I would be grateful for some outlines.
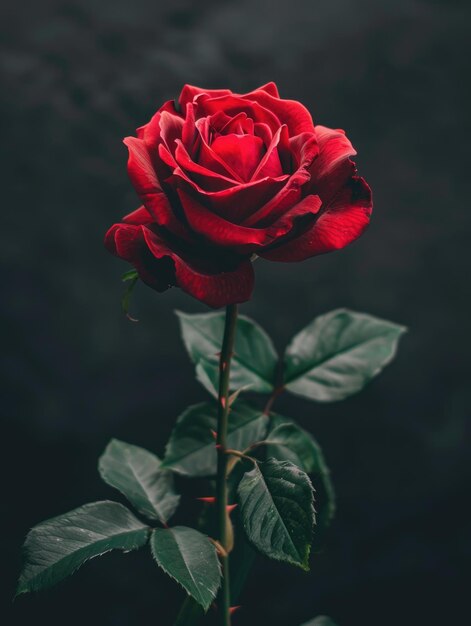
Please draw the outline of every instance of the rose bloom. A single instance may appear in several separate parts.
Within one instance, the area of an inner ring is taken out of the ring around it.
[[[249,300],[254,282],[252,260],[257,256],[271,261],[294,262],[344,247],[358,237],[367,227],[372,208],[371,191],[364,179],[357,176],[354,162],[350,159],[356,152],[342,130],[335,130],[314,124],[310,114],[300,102],[280,98],[276,85],[270,83],[241,96],[226,89],[207,90],[187,85],[183,88],[177,103],[167,101],[147,124],[137,130],[137,137],[127,137],[124,141],[129,150],[128,174],[143,205],[109,229],[105,239],[106,249],[134,266],[143,282],[160,292],[176,285],[199,300],[214,308]]]

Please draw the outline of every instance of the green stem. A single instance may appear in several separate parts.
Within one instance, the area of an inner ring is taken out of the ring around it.
[[[228,404],[230,367],[233,353],[237,319],[237,304],[227,305],[223,340],[219,363],[218,421],[217,430],[217,446],[218,456],[217,471],[216,500],[218,527],[218,539],[222,546],[229,551],[228,538],[228,518],[227,507],[228,503],[227,490],[227,465],[228,457],[226,453],[229,408]],[[230,606],[231,602],[230,593],[229,566],[229,556],[222,556],[221,560],[223,579],[218,604],[219,626],[230,626]]]

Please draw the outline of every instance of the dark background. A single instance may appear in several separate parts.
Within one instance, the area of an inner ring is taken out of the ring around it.
[[[161,452],[174,420],[188,403],[205,399],[179,339],[174,310],[201,311],[205,308],[176,290],[159,295],[139,284],[132,306],[141,323],[130,323],[120,314],[121,274],[127,267],[104,251],[102,241],[106,227],[139,205],[125,172],[126,150],[120,142],[186,83],[244,91],[274,79],[283,96],[302,100],[321,124],[345,128],[359,152],[357,164],[375,191],[375,214],[368,234],[346,250],[297,265],[256,262],[257,282],[254,299],[242,308],[273,334],[279,347],[315,315],[342,305],[405,323],[410,329],[393,364],[361,394],[338,404],[314,405],[293,396],[279,399],[278,409],[312,430],[324,448],[338,492],[338,515],[323,553],[314,557],[310,575],[260,559],[233,625],[297,626],[320,612],[332,615],[341,626],[441,625],[466,623],[469,592],[463,578],[471,544],[465,512],[470,474],[466,456],[470,407],[470,276],[469,135],[468,39],[471,10],[465,1],[279,0],[202,1],[32,0],[2,4],[1,174],[2,348],[2,582],[8,625],[170,625],[182,593],[156,569],[146,552],[97,558],[55,589],[11,603],[23,537],[33,524],[89,501],[117,496],[97,478],[96,459],[112,435]]]

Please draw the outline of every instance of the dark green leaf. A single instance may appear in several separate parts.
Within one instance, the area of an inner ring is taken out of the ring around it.
[[[307,570],[309,554],[315,520],[313,490],[311,482],[307,474],[288,461],[281,462],[274,459],[269,459],[245,474],[238,487],[241,517],[248,538],[259,551],[271,558],[287,562]]]
[[[171,472],[161,468],[161,462],[159,458],[150,452],[137,446],[113,439],[109,444],[99,461],[99,472],[105,482],[117,489],[125,496],[138,511],[149,518],[158,520],[162,523],[166,523],[176,510],[179,502],[180,496],[175,493],[173,476]]]
[[[286,388],[298,395],[322,402],[327,402],[341,400],[361,390],[366,383],[380,372],[394,357],[399,339],[406,329],[402,326],[372,316],[343,309],[338,309],[317,318],[297,335],[296,335],[286,350],[284,379]]]
[[[217,398],[218,394],[218,387],[219,375],[217,358],[215,357],[211,360],[201,357],[197,363],[195,368],[196,378],[213,397]]]
[[[281,460],[288,460],[299,467],[307,473],[322,473],[328,471],[320,448],[310,433],[307,432],[296,424],[278,416],[278,422],[272,418],[271,428],[266,438],[262,443],[267,446],[267,458],[271,457]]]
[[[337,626],[335,622],[328,617],[326,616],[320,616],[303,624],[302,626]]]
[[[215,547],[209,540],[207,536],[192,528],[179,526],[166,529],[155,529],[151,537],[151,547],[153,556],[160,567],[180,584],[206,611],[214,599],[219,587],[221,574],[220,566]]]
[[[167,445],[163,465],[177,472],[193,476],[205,476],[214,475],[216,471],[217,460],[215,444],[213,433],[217,427],[217,406],[213,403],[202,403],[188,408],[178,419]],[[239,450],[243,450],[264,437],[269,419],[259,410],[239,401],[234,404],[229,414],[228,435],[228,447]]]
[[[230,388],[236,389],[246,385],[251,385],[251,390],[263,393],[269,393],[273,388],[278,357],[271,340],[263,329],[252,320],[244,316],[239,316],[237,323],[237,330],[234,353],[231,364]],[[191,314],[177,312],[181,327],[182,336],[189,355],[198,368],[197,374],[199,379],[210,392],[214,394],[218,384],[218,355],[221,349],[225,317],[223,313]]]
[[[239,528],[240,525],[235,524],[235,548],[230,557],[230,577],[231,597],[232,603],[237,603],[240,595],[244,587],[251,569],[255,561],[257,554],[253,547],[248,541],[245,535],[243,528]]]
[[[125,552],[139,548],[146,543],[150,529],[133,516],[129,510],[120,504],[109,501],[104,501],[85,505],[65,514],[46,521],[36,526],[28,533],[24,546],[23,568],[19,581],[16,595],[49,587],[57,583],[71,574],[90,558],[101,555],[113,549],[119,549]]]
[[[280,461],[288,460],[313,476],[313,480],[317,491],[316,501],[317,519],[313,545],[317,548],[322,545],[323,537],[335,514],[336,506],[335,492],[331,478],[330,472],[326,464],[321,448],[311,434],[290,420],[279,415],[272,415],[268,435],[263,443],[267,445],[266,456],[275,458]]]

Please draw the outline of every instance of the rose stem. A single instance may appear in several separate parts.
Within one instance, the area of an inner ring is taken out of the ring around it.
[[[217,428],[217,450],[218,454],[217,471],[216,500],[218,527],[218,539],[223,547],[227,549],[227,524],[228,518],[226,507],[228,503],[227,492],[227,465],[228,457],[226,453],[229,407],[228,399],[229,391],[229,383],[231,359],[233,354],[237,320],[237,305],[233,304],[226,307],[225,325],[222,346],[219,363],[218,419]],[[230,605],[229,556],[221,556],[223,579],[218,604],[219,622],[220,626],[230,626]]]

